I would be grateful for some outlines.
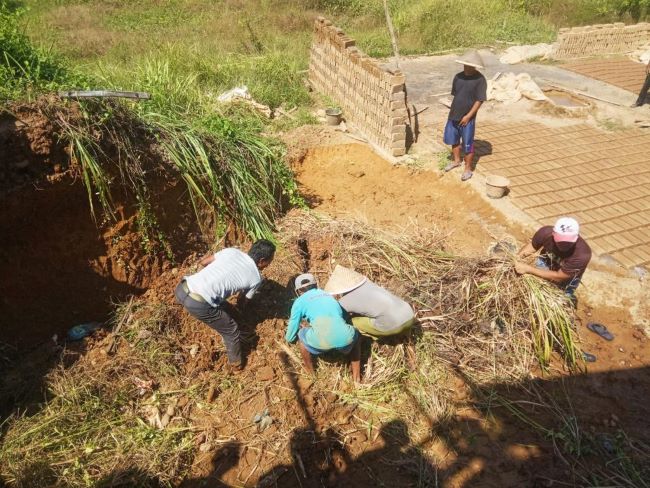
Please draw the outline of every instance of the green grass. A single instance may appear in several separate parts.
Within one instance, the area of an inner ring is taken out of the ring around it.
[[[246,84],[255,99],[270,106],[307,106],[311,102],[303,82],[307,66],[313,19],[320,14],[326,15],[349,33],[369,55],[390,56],[391,48],[381,1],[305,0],[298,2],[287,0],[183,0],[142,0],[105,2],[98,0],[23,0],[29,10],[23,21],[26,30],[40,45],[51,47],[79,66],[83,73],[92,77],[101,75],[103,85],[134,89],[151,89],[147,77],[148,66],[166,65],[171,72],[184,75],[187,83],[182,86],[189,91],[217,94],[238,85]],[[446,0],[390,0],[390,6],[402,54],[416,54],[505,42],[530,43],[552,40],[559,26],[646,18],[648,0],[468,0],[461,2]]]
[[[85,85],[85,79],[71,70],[56,56],[46,49],[33,46],[18,22],[24,11],[13,9],[8,1],[0,0],[0,102],[11,99],[28,97],[33,93],[53,90],[63,84],[70,83],[80,86]]]

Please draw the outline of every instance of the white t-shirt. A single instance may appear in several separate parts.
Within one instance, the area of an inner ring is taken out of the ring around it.
[[[240,291],[247,291],[246,298],[252,298],[262,281],[262,277],[253,259],[247,254],[235,248],[226,248],[214,254],[214,261],[198,272],[185,278],[190,292],[198,294],[210,304],[216,307],[231,295]]]

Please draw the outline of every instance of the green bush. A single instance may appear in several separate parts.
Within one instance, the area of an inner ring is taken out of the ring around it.
[[[34,46],[22,30],[19,24],[19,17],[23,14],[22,10],[14,8],[7,2],[0,0],[0,100],[22,97],[27,91],[38,90],[52,90],[66,84],[82,81],[80,77],[74,75],[48,51]]]

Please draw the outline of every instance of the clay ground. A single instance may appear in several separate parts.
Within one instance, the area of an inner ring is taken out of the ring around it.
[[[576,217],[584,225],[583,232],[597,255],[607,257],[627,269],[650,265],[650,163],[646,156],[650,133],[635,126],[635,122],[648,119],[650,112],[647,107],[630,108],[637,95],[622,88],[635,87],[643,81],[643,66],[637,63],[636,70],[629,69],[630,61],[621,59],[576,62],[569,71],[557,66],[528,64],[502,65],[490,51],[481,51],[486,67],[484,74],[489,79],[499,72],[528,72],[542,88],[553,85],[581,91],[610,103],[605,103],[585,96],[580,99],[590,107],[578,114],[553,109],[548,103],[523,100],[511,105],[488,101],[479,113],[476,133],[478,161],[476,169],[479,177],[471,183],[480,190],[486,174],[506,175],[511,181],[509,201],[525,214],[520,220],[537,224],[550,224],[559,216],[568,214]],[[416,127],[417,139],[410,152],[416,159],[435,159],[445,148],[441,145],[442,133],[448,109],[438,102],[449,89],[450,82],[458,67],[453,56],[406,59],[401,64],[408,81],[409,101],[414,107],[414,113],[428,106],[418,117]],[[608,62],[620,72],[615,79],[611,70],[600,72]],[[449,178],[459,177],[454,172]]]

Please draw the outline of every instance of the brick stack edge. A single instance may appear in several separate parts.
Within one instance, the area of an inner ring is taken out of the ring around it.
[[[650,41],[650,23],[640,23],[632,25],[626,25],[622,23],[615,23],[560,29],[558,36],[553,57],[557,59],[565,59],[600,54],[620,54],[638,49]]]
[[[407,116],[405,82],[405,76],[399,71],[389,72],[355,46],[355,41],[323,17],[318,17],[315,22],[314,39],[311,48],[309,71],[309,81],[314,89],[328,96],[338,103],[344,112],[345,118],[353,124],[373,143],[394,157],[403,156],[406,152],[406,134]]]

